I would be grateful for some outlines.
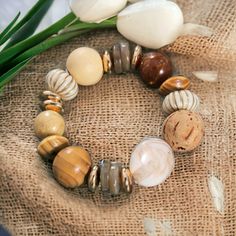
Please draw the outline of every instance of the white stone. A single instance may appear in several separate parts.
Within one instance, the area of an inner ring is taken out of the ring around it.
[[[104,20],[116,15],[119,11],[125,7],[127,3],[127,0],[71,0],[70,5],[72,11],[81,21],[88,22],[94,22],[98,23]]]
[[[149,48],[157,49],[164,46],[174,42],[177,37],[181,34],[183,26],[183,15],[181,10],[177,4],[173,2],[164,0],[147,0],[134,3],[127,7],[118,14],[117,24],[117,28],[120,33],[125,37],[130,40],[142,46]]]
[[[164,140],[157,138],[145,138],[137,145],[131,155],[130,164],[130,170],[133,176],[136,183],[142,186],[147,187],[155,186],[160,184],[164,182],[170,175],[174,168],[174,162],[175,164],[174,156],[173,152],[171,148]]]
[[[79,85],[87,86],[96,84],[100,81],[103,75],[103,65],[101,57],[97,51],[91,48],[85,47],[80,47],[71,52],[67,59],[66,65],[69,72],[75,80]]]

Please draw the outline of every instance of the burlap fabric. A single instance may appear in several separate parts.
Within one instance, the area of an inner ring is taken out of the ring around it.
[[[183,37],[177,40],[175,44],[167,48],[171,53],[176,71],[190,76],[192,83],[191,89],[202,99],[200,112],[205,121],[206,133],[202,145],[192,154],[176,155],[176,164],[174,173],[164,184],[148,189],[136,186],[133,194],[129,197],[124,195],[113,198],[98,194],[90,194],[85,186],[75,190],[66,190],[54,180],[50,164],[44,162],[36,152],[38,141],[33,132],[33,119],[40,113],[38,95],[44,88],[44,79],[47,72],[54,68],[64,68],[68,53],[79,46],[91,46],[101,51],[110,46],[121,38],[116,31],[107,31],[88,34],[52,49],[38,57],[8,86],[0,101],[0,223],[6,226],[14,235],[154,235],[235,235],[236,227],[236,143],[235,139],[236,125],[235,117],[236,109],[236,85],[235,76],[236,48],[235,44],[236,28],[236,0],[198,1],[179,1],[184,13],[186,22],[201,23],[214,28],[215,33],[210,39],[201,37]],[[101,159],[118,160],[127,164],[133,147],[145,136],[161,136],[161,123],[165,118],[161,110],[161,99],[156,90],[149,89],[142,83],[137,75],[113,75],[105,78],[94,87],[81,87],[77,98],[65,104],[65,119],[67,127],[66,134],[73,144],[80,144],[89,151],[95,163]],[[210,70],[219,70],[219,81],[215,83],[202,82],[191,75],[192,70]],[[221,183],[212,195],[208,187],[213,177],[217,178]],[[215,207],[214,200],[222,203],[219,209]]]

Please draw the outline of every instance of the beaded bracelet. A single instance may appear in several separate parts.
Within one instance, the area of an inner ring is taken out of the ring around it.
[[[107,49],[101,57],[95,49],[82,47],[72,51],[68,58],[66,63],[67,71],[59,69],[55,69],[49,72],[46,77],[46,82],[48,89],[41,94],[42,103],[41,107],[44,111],[39,114],[36,118],[34,124],[35,133],[38,138],[43,139],[37,148],[38,152],[44,159],[53,161],[53,173],[57,181],[65,187],[74,188],[83,184],[86,179],[89,190],[94,193],[99,185],[103,192],[109,192],[113,195],[117,195],[122,191],[126,193],[132,192],[134,182],[142,186],[147,187],[155,186],[164,182],[170,175],[174,167],[174,156],[173,152],[188,152],[194,150],[201,142],[204,132],[204,124],[199,114],[195,112],[199,106],[199,99],[197,95],[189,91],[190,82],[188,78],[178,75],[173,76],[171,60],[161,52],[155,51],[147,53],[142,53],[142,48],[138,45],[132,48],[128,42],[123,40],[112,47],[112,54]],[[153,88],[158,88],[159,93],[165,97],[162,105],[163,110],[168,116],[164,122],[163,127],[163,139],[157,138],[144,138],[133,150],[128,168],[124,167],[121,163],[108,160],[102,160],[96,165],[92,166],[92,162],[89,154],[85,149],[79,146],[69,146],[69,142],[67,138],[63,136],[65,128],[64,118],[60,115],[63,113],[63,101],[71,100],[77,96],[78,92],[78,85],[84,86],[93,85],[100,81],[104,72],[109,73],[114,72],[118,74],[139,70],[142,79],[147,85]]]

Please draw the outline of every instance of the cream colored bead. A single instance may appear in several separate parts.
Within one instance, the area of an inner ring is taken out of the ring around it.
[[[78,84],[81,85],[86,86],[93,85],[99,82],[101,79],[103,75],[103,63],[101,58],[98,52],[95,50],[91,48],[85,47],[80,47],[71,52],[67,59],[66,65],[69,72],[73,77]]]
[[[54,111],[48,110],[47,111],[41,112],[36,118],[34,122],[34,127],[35,133],[38,138],[44,138],[51,135],[63,135],[64,133],[65,127],[65,123],[63,117],[58,113]]]
[[[165,97],[164,101],[162,106],[163,110],[166,114],[170,114],[178,110],[184,110],[195,111],[199,108],[200,102],[200,100],[198,96],[192,92],[188,90],[179,90],[181,91],[176,91],[171,93]]]
[[[62,99],[66,101],[71,100],[77,96],[78,92],[78,86],[76,82],[69,73],[65,72],[64,70],[58,69],[54,69],[49,72],[46,77],[46,82],[49,89],[50,90],[55,93],[61,96]]]
[[[164,140],[157,138],[146,138],[140,142],[135,148],[131,155],[130,162],[130,170],[136,183],[142,186],[149,187],[158,185],[164,182],[170,175],[174,168],[174,155],[172,150],[170,146]]]

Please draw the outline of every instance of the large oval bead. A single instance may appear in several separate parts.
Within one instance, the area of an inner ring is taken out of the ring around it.
[[[171,173],[174,168],[174,155],[172,150],[170,146],[164,140],[157,138],[146,138],[139,143],[135,148],[131,155],[130,164],[130,170],[136,183],[140,185],[145,187],[149,187],[158,185],[162,183],[169,177]]]
[[[57,181],[65,187],[72,188],[78,187],[84,183],[85,176],[86,176],[91,166],[91,161],[89,153],[84,149],[82,147],[76,146],[70,146],[60,151],[55,158],[53,164],[53,173]]]
[[[155,88],[159,88],[162,83],[168,78],[172,75],[172,65],[170,59],[165,55],[159,52],[151,52],[143,55],[142,60],[142,61],[139,68],[140,70],[140,74],[143,81],[149,86]]]
[[[170,114],[175,111],[180,110],[184,110],[195,111],[199,108],[200,102],[200,100],[198,96],[194,93],[188,90],[180,90],[182,91],[177,91],[173,92],[166,96],[163,102],[162,107],[163,111],[167,114]]]
[[[71,100],[77,96],[78,92],[78,86],[76,82],[69,73],[65,72],[64,70],[58,69],[54,69],[49,72],[46,77],[46,82],[49,89],[50,90],[55,93],[61,96],[62,99],[66,101]]]

